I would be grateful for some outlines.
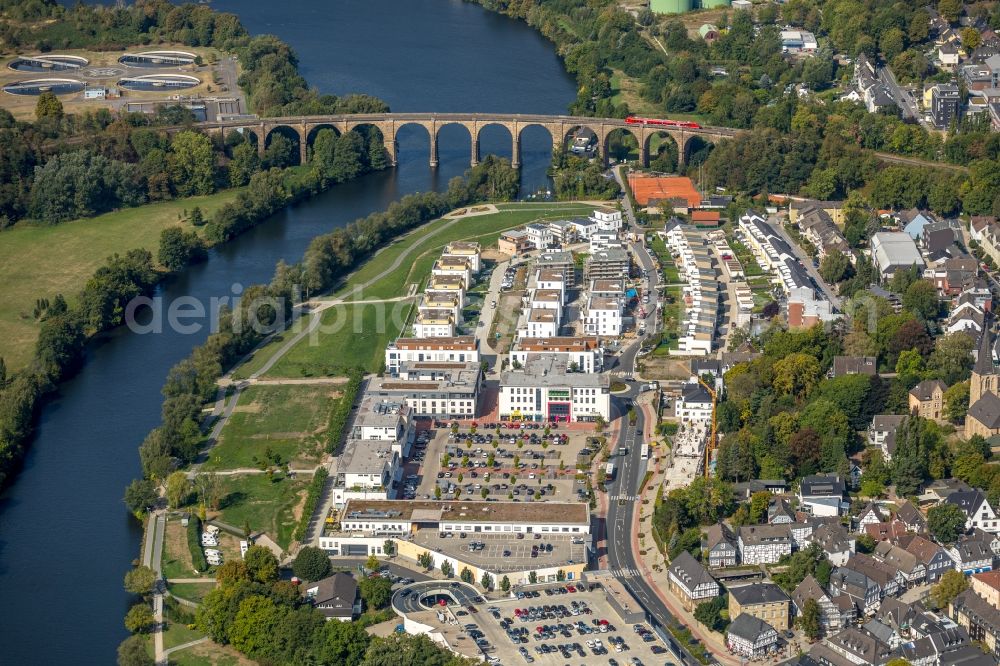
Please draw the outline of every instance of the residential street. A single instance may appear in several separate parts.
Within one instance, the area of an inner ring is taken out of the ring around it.
[[[842,306],[842,299],[834,293],[833,289],[822,279],[816,267],[813,266],[812,258],[797,244],[784,227],[780,220],[771,218],[768,222],[789,245],[797,258],[813,279],[825,296],[832,304],[836,311],[840,311]]]

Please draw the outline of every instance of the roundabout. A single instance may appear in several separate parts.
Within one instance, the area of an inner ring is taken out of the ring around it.
[[[460,581],[442,581],[432,580],[413,583],[397,590],[392,596],[392,606],[402,617],[419,612],[441,609],[448,606],[460,606],[464,608],[468,606],[479,602],[480,597],[478,591],[472,586]]]

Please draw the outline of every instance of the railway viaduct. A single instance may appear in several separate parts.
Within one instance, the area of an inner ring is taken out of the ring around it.
[[[478,165],[480,132],[486,127],[496,125],[506,128],[512,138],[512,166],[520,168],[521,133],[525,128],[538,126],[548,130],[555,150],[562,150],[571,132],[581,128],[591,130],[596,137],[600,157],[607,162],[609,138],[617,130],[622,130],[632,135],[638,143],[641,163],[647,166],[650,152],[650,139],[656,135],[669,135],[678,147],[679,163],[685,164],[691,141],[695,136],[711,143],[735,136],[739,130],[717,127],[694,128],[647,126],[627,123],[625,119],[513,114],[457,113],[385,113],[373,114],[282,117],[270,118],[238,118],[200,123],[202,130],[224,133],[234,129],[252,133],[256,137],[258,150],[262,156],[272,132],[292,130],[298,137],[301,163],[306,164],[314,137],[321,128],[331,128],[341,133],[366,125],[379,129],[384,139],[386,151],[393,166],[397,164],[397,132],[407,125],[418,125],[425,128],[430,138],[429,161],[432,167],[438,166],[438,139],[441,128],[451,125],[460,125],[466,128],[471,138],[471,165]]]

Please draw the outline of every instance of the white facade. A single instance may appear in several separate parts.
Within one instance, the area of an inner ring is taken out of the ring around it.
[[[623,310],[621,301],[597,296],[590,296],[583,318],[584,334],[615,337],[621,335],[623,328]]]
[[[499,417],[503,420],[510,419],[536,421],[592,421],[599,416],[607,422],[610,418],[610,403],[609,378],[603,375],[568,371],[565,356],[546,354],[528,354],[522,370],[504,372],[500,379]]]
[[[433,311],[429,312],[420,312],[415,321],[413,327],[414,336],[421,338],[438,338],[445,337],[449,338],[455,336],[455,322],[453,317],[449,313],[440,311]]]
[[[425,339],[401,338],[389,344],[386,349],[385,356],[386,372],[392,374],[398,371],[401,364],[417,362],[429,362],[480,363],[480,357],[478,343],[472,335],[454,338],[442,338],[431,340]]]
[[[555,337],[558,335],[560,318],[560,311],[558,310],[539,308],[532,308],[527,314],[526,321],[526,325],[523,330],[523,336],[531,338],[544,338]]]
[[[590,240],[590,252],[592,253],[612,248],[623,249],[625,246],[618,233],[607,231],[600,231],[591,235]]]
[[[541,250],[547,249],[553,243],[553,237],[551,228],[547,225],[539,224],[529,224],[524,229],[529,242],[533,244],[536,249]]]
[[[617,233],[622,230],[623,223],[621,211],[608,209],[596,209],[590,218],[596,222],[598,231],[608,231]]]

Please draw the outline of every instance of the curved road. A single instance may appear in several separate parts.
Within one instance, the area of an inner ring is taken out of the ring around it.
[[[401,615],[434,609],[420,603],[421,597],[438,592],[447,592],[463,608],[479,602],[475,601],[479,594],[474,587],[460,581],[450,581],[431,580],[416,582],[399,589],[392,596],[392,607]]]

